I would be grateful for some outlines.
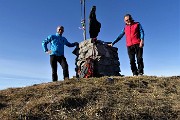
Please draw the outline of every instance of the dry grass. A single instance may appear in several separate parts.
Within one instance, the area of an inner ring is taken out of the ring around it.
[[[0,90],[0,118],[3,120],[176,120],[180,119],[180,76],[167,77],[145,76],[140,77],[105,77],[99,78],[79,79],[72,79],[68,81],[62,81],[30,86],[31,87],[17,88],[11,88],[4,90]]]

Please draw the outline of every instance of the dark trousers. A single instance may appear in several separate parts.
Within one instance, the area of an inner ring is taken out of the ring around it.
[[[142,73],[144,73],[143,68],[144,70],[143,55],[143,48],[141,48],[140,49],[139,44],[135,44],[135,45],[127,47],[129,57],[130,61],[131,71],[132,69],[133,74]],[[136,60],[137,59],[138,69],[137,68],[136,64]],[[135,60],[135,56],[136,58],[136,59]]]
[[[52,70],[52,81],[57,81],[58,80],[57,69],[57,63],[59,62],[63,70],[63,74],[65,80],[65,78],[69,78],[69,76],[68,65],[65,57],[63,56],[59,56],[51,55],[50,58],[50,62]]]

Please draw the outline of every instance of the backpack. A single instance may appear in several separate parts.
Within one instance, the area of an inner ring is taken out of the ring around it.
[[[93,77],[94,69],[94,60],[91,58],[87,58],[86,61],[82,62],[80,65],[79,69],[78,70],[78,74],[79,78],[86,78]]]

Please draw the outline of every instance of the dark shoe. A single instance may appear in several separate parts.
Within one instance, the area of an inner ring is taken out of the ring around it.
[[[122,75],[120,72],[118,76],[123,77],[126,75]]]
[[[138,76],[138,72],[136,70],[134,73],[133,71],[133,76]]]
[[[138,73],[138,75],[142,76],[144,74],[142,73]]]
[[[133,74],[133,76],[137,76],[139,75]]]
[[[140,76],[144,74],[144,71],[142,70],[138,70],[138,75],[140,75]]]

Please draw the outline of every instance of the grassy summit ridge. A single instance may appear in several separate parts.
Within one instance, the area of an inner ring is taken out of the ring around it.
[[[117,77],[110,77],[93,78],[76,80],[78,79],[73,78],[68,81],[53,82],[35,85],[27,87],[19,88],[11,88],[4,90],[0,90],[0,118],[3,120],[163,120],[176,120],[180,119],[180,76],[164,77],[149,76],[131,77]]]

